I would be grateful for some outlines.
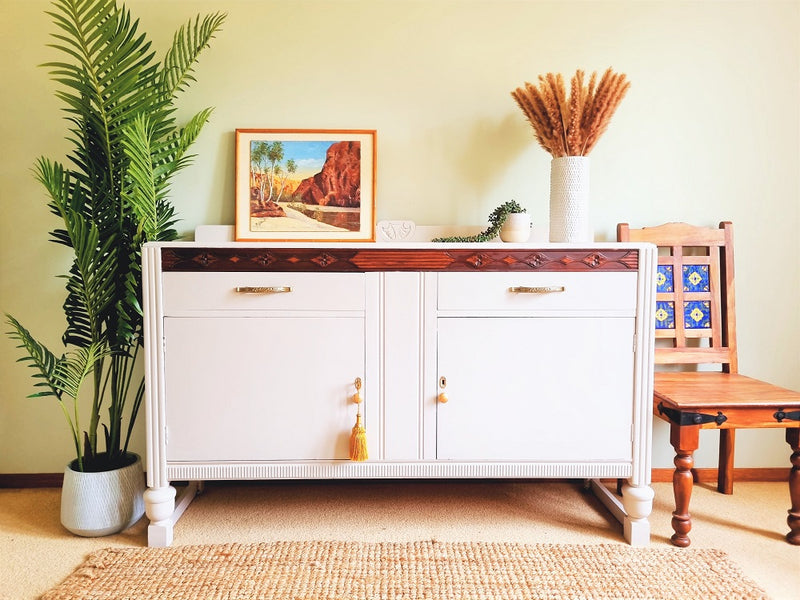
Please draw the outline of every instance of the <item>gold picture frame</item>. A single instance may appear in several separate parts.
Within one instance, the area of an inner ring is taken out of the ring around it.
[[[235,190],[236,213],[235,240],[241,241],[375,241],[375,192],[376,130],[302,129],[236,129]]]

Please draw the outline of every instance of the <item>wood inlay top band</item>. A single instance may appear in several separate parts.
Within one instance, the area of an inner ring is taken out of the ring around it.
[[[211,272],[249,272],[253,271],[296,272],[435,271],[466,272],[474,271],[483,272],[499,271],[504,272],[547,271],[573,272],[578,271],[637,271],[639,262],[639,251],[635,249],[608,250],[586,249],[555,250],[549,249],[483,249],[361,248],[344,247],[306,248],[254,247],[191,247],[162,247],[162,267],[164,271]]]

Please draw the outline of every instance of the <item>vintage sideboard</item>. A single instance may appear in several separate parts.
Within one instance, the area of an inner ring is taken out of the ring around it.
[[[624,537],[634,545],[649,544],[651,424],[655,247],[648,244],[594,243],[579,247],[552,244],[318,243],[171,243],[147,243],[143,249],[148,489],[145,494],[149,545],[162,546],[172,543],[173,526],[197,489],[191,484],[177,501],[173,481],[309,478],[586,478],[603,502],[624,524]],[[370,459],[360,463],[348,460],[348,441],[358,408],[352,401],[359,378]],[[621,499],[600,483],[600,479],[626,479]]]

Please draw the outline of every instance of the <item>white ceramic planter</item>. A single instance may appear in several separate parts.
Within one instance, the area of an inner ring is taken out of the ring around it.
[[[506,219],[501,227],[499,234],[500,239],[505,242],[527,242],[531,234],[531,221],[530,216],[526,213],[511,213],[506,216]]]
[[[550,197],[550,217],[549,240],[553,242],[591,242],[593,237],[589,229],[589,158],[584,156],[567,156],[552,159],[551,166]]]
[[[68,530],[77,535],[87,537],[96,537],[108,535],[122,531],[136,523],[144,514],[143,494],[145,487],[141,458],[136,454],[136,461],[130,465],[117,470],[93,473],[74,471],[68,464],[65,470],[61,501],[61,523]]]

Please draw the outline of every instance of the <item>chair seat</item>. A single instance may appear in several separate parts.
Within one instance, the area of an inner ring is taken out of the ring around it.
[[[703,428],[789,427],[800,424],[800,393],[765,382],[738,374],[718,372],[656,372],[654,378],[654,403],[656,411],[663,419],[674,422],[681,417],[681,425],[698,424]],[[722,413],[724,420],[717,413]]]

